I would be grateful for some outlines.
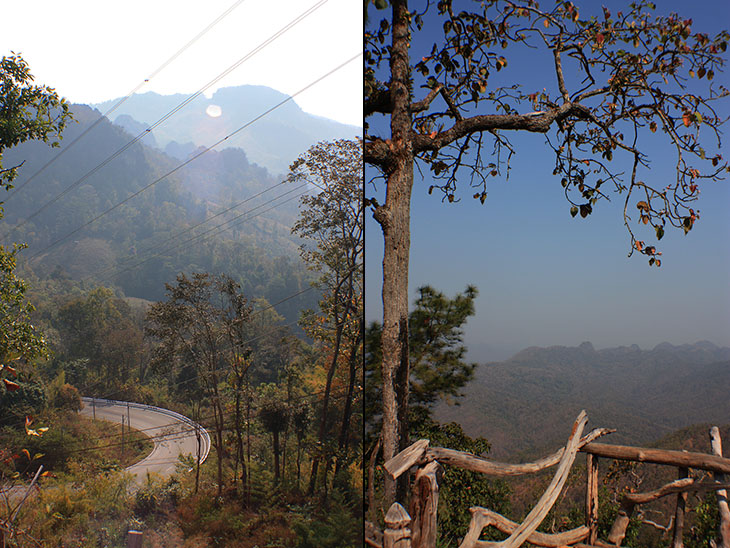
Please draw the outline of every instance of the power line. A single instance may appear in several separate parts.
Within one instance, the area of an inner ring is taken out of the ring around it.
[[[223,215],[260,196],[288,182],[285,180],[243,200],[202,221],[167,238],[167,239],[157,243],[141,251],[141,253],[146,253],[171,241],[186,233],[191,231],[209,222],[218,217]],[[98,276],[103,274],[110,270],[112,270],[116,267],[109,267],[94,276]],[[93,276],[88,276],[81,281],[85,281]],[[126,259],[131,259],[134,257],[131,256]]]
[[[237,0],[234,4],[213,21],[192,39],[169,58],[152,73],[118,101],[89,127],[59,152],[25,181],[14,189],[6,198],[6,201],[12,197],[76,144],[81,139],[95,127],[105,118],[119,107],[170,64],[218,23],[227,16],[245,0]]]
[[[346,61],[345,61],[307,85],[257,116],[245,124],[208,147],[202,150],[149,184],[115,205],[109,208],[89,221],[37,252],[28,259],[31,260],[37,257],[96,221],[142,193],[203,155],[219,145],[242,131],[260,119],[264,117],[288,102],[298,95],[302,93],[342,68],[363,54],[360,52]]]
[[[113,273],[100,280],[110,280],[124,273],[132,270],[152,260],[165,254],[178,249],[197,240],[203,241],[255,218],[279,206],[303,195],[306,191],[292,197],[250,217],[247,217],[234,225],[224,228],[227,225],[254,211],[302,188],[304,185],[288,191],[252,209],[246,211],[221,224],[209,229],[202,233],[194,236],[174,246],[169,247],[119,271]],[[87,280],[93,277],[97,277],[116,267],[110,267],[99,273],[88,276],[81,281]],[[195,228],[194,227],[181,232],[174,237],[169,238],[165,242],[176,239],[179,236]],[[145,251],[154,251],[154,246]],[[199,223],[197,227],[204,223]]]
[[[47,208],[111,162],[176,113],[202,94],[206,90],[219,81],[285,33],[298,24],[329,0],[321,0],[317,4],[311,7],[264,41],[210,81],[197,91],[188,97],[135,137],[62,191],[10,230],[15,232]]]

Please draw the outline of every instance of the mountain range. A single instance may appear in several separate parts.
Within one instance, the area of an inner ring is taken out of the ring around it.
[[[108,116],[133,135],[138,135],[182,103],[189,100],[185,106],[153,130],[150,136],[145,136],[145,144],[157,147],[168,154],[181,159],[199,146],[207,147],[231,133],[237,132],[225,145],[243,149],[250,160],[277,175],[288,171],[288,166],[314,143],[325,140],[350,139],[362,135],[362,128],[341,123],[304,112],[289,96],[264,86],[246,85],[219,89],[209,98],[202,94],[190,100],[190,94],[161,95],[151,92],[135,95],[127,99]],[[104,113],[122,99],[118,98],[92,105]]]
[[[730,385],[730,349],[704,341],[679,346],[663,343],[650,350],[643,350],[636,345],[597,350],[588,341],[577,347],[554,346],[546,348],[529,347],[505,361],[480,365],[476,370],[475,379],[465,387],[459,406],[440,405],[436,410],[436,417],[443,422],[459,422],[470,436],[485,436],[493,444],[490,453],[494,458],[517,460],[546,454],[564,443],[571,424],[581,409],[587,410],[591,427],[617,428],[609,442],[637,445],[647,444],[677,429],[701,422],[725,424],[730,416],[730,401],[727,397],[727,389]]]

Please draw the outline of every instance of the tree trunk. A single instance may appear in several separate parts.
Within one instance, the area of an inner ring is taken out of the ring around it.
[[[349,357],[349,376],[347,394],[345,400],[341,429],[339,439],[339,452],[335,467],[335,478],[341,469],[343,463],[346,459],[347,455],[347,448],[349,441],[350,424],[352,413],[352,403],[357,371],[357,364],[358,350],[362,341],[364,326],[364,318],[361,317],[358,327],[358,333],[355,340],[351,346]]]
[[[216,399],[214,402],[214,416],[216,432],[215,435],[217,448],[217,481],[218,485],[217,490],[217,496],[222,497],[223,474],[222,469],[222,464],[224,456],[223,435],[224,426],[223,423],[223,415],[220,403],[216,395]]]
[[[336,328],[332,359],[330,365],[327,375],[325,389],[323,397],[323,403],[319,429],[318,432],[318,444],[320,448],[324,447],[325,438],[327,430],[327,421],[329,410],[329,402],[333,378],[336,371],[340,350],[343,328],[343,323],[347,313],[347,305],[342,314],[342,320],[335,305],[335,318]],[[314,495],[319,464],[322,455],[315,454],[312,462],[312,466],[307,494],[310,496]],[[333,298],[337,301],[340,295],[335,291]],[[348,295],[348,299],[351,298],[351,291]]]
[[[276,429],[272,432],[273,436],[273,442],[274,462],[275,484],[278,484],[280,480],[280,457],[279,433]]]
[[[246,466],[243,439],[243,421],[241,405],[241,399],[242,377],[237,374],[237,383],[235,401],[235,424],[237,447],[237,463],[240,462],[241,468],[241,494],[245,496],[247,481],[247,470]]]
[[[409,86],[410,71],[408,47],[409,35],[407,2],[403,0],[392,0],[393,40],[390,62],[392,78],[390,89],[393,108],[391,119],[391,145],[393,153],[393,163],[387,174],[386,203],[375,211],[375,217],[382,227],[384,239],[383,278],[383,326],[381,339],[383,358],[383,457],[386,461],[408,445],[408,388],[409,370],[408,347],[408,275],[410,240],[410,207],[414,158],[411,137],[411,98]],[[385,506],[387,507],[395,500],[396,492],[394,480],[386,479],[385,490]],[[407,476],[399,483],[398,496],[403,499],[407,492]]]
[[[250,429],[251,419],[251,411],[250,380],[249,375],[247,370],[245,377],[246,381],[246,454],[247,470],[249,471],[245,488],[246,498],[246,504],[249,508],[251,504],[251,435]]]

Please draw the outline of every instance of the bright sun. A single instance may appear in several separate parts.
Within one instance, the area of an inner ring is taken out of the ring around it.
[[[222,111],[221,107],[217,105],[211,104],[206,109],[206,114],[211,117],[215,118],[221,116],[222,112]]]

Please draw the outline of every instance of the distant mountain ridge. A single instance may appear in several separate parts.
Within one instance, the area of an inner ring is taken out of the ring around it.
[[[701,422],[726,423],[730,414],[730,399],[726,397],[730,382],[730,348],[717,346],[707,340],[693,344],[674,345],[663,343],[650,350],[642,350],[636,345],[597,350],[588,341],[577,347],[554,346],[546,348],[531,347],[519,352],[508,360],[479,366],[458,407],[440,406],[436,415],[441,421],[458,421],[470,435],[482,435],[491,441],[494,458],[517,458],[553,450],[564,442],[565,430],[582,408],[587,410],[591,426],[617,428],[618,432],[610,436],[613,443],[646,444],[673,430]]]
[[[229,146],[243,148],[250,160],[264,167],[274,174],[285,173],[292,162],[313,144],[320,141],[345,138],[350,139],[362,135],[362,127],[347,125],[305,112],[291,99],[257,120],[255,119],[287,99],[287,95],[265,86],[245,85],[218,89],[210,99],[201,94],[152,131],[156,145],[163,150],[172,142],[189,149],[189,143],[197,147],[210,145],[248,123],[253,123],[232,138]],[[145,129],[188,98],[185,94],[163,95],[149,92],[131,96],[110,115],[114,122],[128,129],[144,126]],[[120,99],[113,99],[105,102],[91,105],[104,113]],[[211,106],[220,107],[220,115],[214,118],[205,112]]]

